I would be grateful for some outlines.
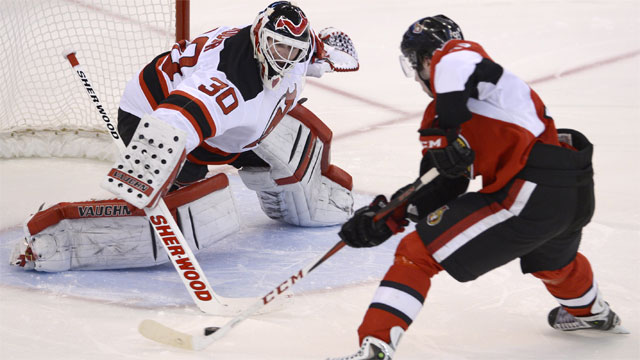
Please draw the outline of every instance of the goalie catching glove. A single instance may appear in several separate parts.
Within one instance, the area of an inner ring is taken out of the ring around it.
[[[138,208],[154,207],[161,198],[169,189],[180,169],[186,157],[186,151],[185,146],[187,137],[184,132],[150,115],[145,115],[141,120],[130,142],[101,185],[105,189]]]
[[[323,43],[318,45],[316,56],[309,65],[307,71],[306,75],[320,78],[325,72],[344,72],[357,71],[359,68],[358,56],[353,43],[349,36],[345,33],[334,28],[328,27],[319,32],[318,37]]]

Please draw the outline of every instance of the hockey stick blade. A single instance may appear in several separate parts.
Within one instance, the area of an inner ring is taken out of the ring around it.
[[[286,280],[237,316],[229,321],[223,327],[208,327],[203,330],[201,335],[191,335],[172,329],[152,320],[144,320],[140,325],[139,330],[142,335],[151,340],[168,345],[185,349],[202,350],[224,336],[233,328],[241,322],[287,292],[297,281],[303,279],[313,270],[346,245],[343,241],[339,241],[321,257]],[[406,190],[383,208],[379,210],[374,219],[383,219],[398,207],[403,205],[417,190],[435,178],[438,174],[437,169],[432,169],[419,178]]]
[[[180,348],[194,350],[198,351],[202,350],[224,336],[233,328],[250,316],[258,312],[266,306],[280,299],[288,296],[290,288],[325,261],[345,246],[345,242],[339,241],[328,251],[312,263],[297,272],[261,298],[254,302],[251,306],[219,328],[213,327],[208,327],[203,330],[201,335],[191,335],[172,329],[153,320],[144,320],[139,327],[139,332],[145,337],[151,340],[168,345]]]
[[[163,200],[161,199],[156,207],[143,209],[157,237],[161,242],[174,267],[188,292],[196,305],[202,312],[213,315],[234,316],[240,313],[246,306],[246,301],[225,298],[215,293],[209,283],[205,275],[181,231]],[[85,71],[80,64],[74,51],[64,54],[88,95],[92,104],[120,152],[125,151],[125,146],[116,128],[97,94],[96,90]]]
[[[151,340],[179,348],[191,350],[195,350],[193,338],[191,335],[177,331],[165,326],[164,325],[153,320],[143,320],[139,325],[138,330],[142,335]]]

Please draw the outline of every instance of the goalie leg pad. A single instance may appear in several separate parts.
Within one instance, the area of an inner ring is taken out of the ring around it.
[[[351,192],[342,186],[321,175],[319,185],[316,185],[315,192],[301,186],[298,190],[276,191],[257,191],[262,210],[270,217],[293,225],[314,227],[321,226],[329,226],[344,223],[351,215],[353,211],[353,198]]]
[[[70,270],[93,270],[143,267],[161,264],[169,261],[160,242],[142,211],[136,209],[120,200],[76,203],[62,203],[37,213],[25,225],[26,238],[19,242],[11,255],[10,264],[40,271],[55,272]],[[239,220],[235,203],[225,175],[220,174],[172,193],[165,198],[167,205],[174,214],[187,242],[194,253],[206,248],[239,229]]]
[[[263,210],[269,217],[300,226],[325,226],[341,224],[353,214],[353,199],[351,191],[351,177],[336,166],[329,164],[331,132],[316,116],[298,104],[253,151],[269,165],[269,167],[243,167],[239,172],[241,178],[248,188],[257,192]]]

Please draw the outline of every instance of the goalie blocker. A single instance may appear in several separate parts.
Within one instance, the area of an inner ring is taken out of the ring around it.
[[[353,214],[352,181],[350,174],[330,163],[330,146],[332,134],[325,124],[307,109],[299,105],[290,112],[255,151],[270,167],[245,167],[238,172],[247,187],[257,192],[262,209],[269,217],[299,226],[324,226],[342,224]],[[170,241],[170,238],[157,239],[143,211],[122,200],[105,200],[57,204],[34,215],[24,224],[25,239],[20,240],[11,254],[10,263],[28,269],[51,272],[71,270],[92,270],[143,267],[156,265],[167,262],[161,241]],[[226,175],[219,174],[212,177],[181,188],[163,197],[166,203],[194,253],[210,246],[239,229],[240,220]]]

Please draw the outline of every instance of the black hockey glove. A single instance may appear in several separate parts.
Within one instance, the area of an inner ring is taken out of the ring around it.
[[[451,201],[466,191],[469,183],[469,179],[465,177],[449,178],[440,175],[414,193],[408,200],[405,217],[413,222],[417,222],[425,217],[430,213]],[[394,198],[413,184],[408,184],[395,192],[392,198]]]
[[[370,205],[361,208],[356,211],[351,219],[350,219],[343,225],[339,234],[340,238],[348,245],[356,248],[377,246],[385,241],[397,232],[402,232],[408,223],[399,213],[394,212],[386,219],[374,223],[373,219],[377,211],[387,205],[388,201],[384,195],[377,195]],[[401,211],[403,215],[405,211]]]
[[[420,129],[420,139],[426,152],[424,156],[429,156],[433,164],[438,170],[441,175],[450,178],[454,178],[462,176],[470,177],[470,168],[475,158],[475,152],[467,146],[466,142],[459,137],[457,130],[453,129],[445,130],[437,128]]]

